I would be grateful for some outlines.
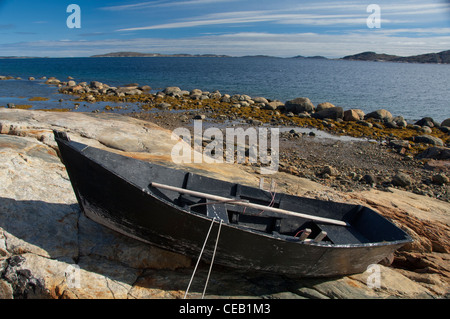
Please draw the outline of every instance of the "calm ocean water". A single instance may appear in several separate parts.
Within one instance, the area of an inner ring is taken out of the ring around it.
[[[29,83],[28,77],[54,76],[61,80],[71,76],[78,82],[95,80],[116,86],[132,83],[151,86],[155,90],[162,89],[168,86],[178,86],[183,89],[190,90],[196,88],[206,91],[218,90],[222,93],[258,96],[285,101],[298,97],[309,97],[313,103],[330,102],[345,109],[360,108],[367,113],[380,108],[388,109],[394,115],[402,115],[410,122],[429,115],[439,122],[450,117],[450,65],[389,63],[334,60],[286,59],[263,57],[239,58],[68,58],[46,59],[0,59],[0,75],[10,75],[23,78],[23,81],[0,81],[0,105],[4,105],[18,97],[42,96],[55,93],[55,89],[38,82]],[[42,104],[48,107],[59,107],[55,103],[61,97],[52,94],[52,100]]]

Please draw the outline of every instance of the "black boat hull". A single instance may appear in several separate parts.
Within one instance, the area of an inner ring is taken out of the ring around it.
[[[109,228],[131,237],[159,247],[195,258],[199,255],[212,222],[213,226],[203,254],[203,258],[207,263],[211,260],[219,227],[219,221],[176,205],[169,198],[169,192],[153,189],[148,185],[152,182],[164,183],[178,187],[185,187],[187,173],[93,148],[67,140],[59,133],[55,133],[61,157],[66,167],[74,190],[81,208],[87,217]],[[291,236],[273,235],[277,232],[265,232],[224,221],[220,226],[220,235],[215,256],[215,263],[226,266],[244,270],[289,274],[306,277],[336,276],[364,272],[370,264],[377,263],[411,240],[408,236],[385,219],[364,207],[364,215],[376,214],[363,223],[370,222],[371,218],[383,227],[380,231],[388,230],[387,238],[373,242],[360,242],[344,243],[300,241]],[[339,212],[354,206],[345,204],[315,201],[315,203]],[[228,183],[205,178],[200,180],[211,183],[210,192],[218,192],[214,185],[232,185]],[[302,206],[312,203],[310,199],[304,199]]]

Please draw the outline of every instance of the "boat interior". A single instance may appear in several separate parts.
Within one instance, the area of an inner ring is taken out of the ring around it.
[[[216,201],[173,191],[164,190],[164,195],[176,205],[191,212],[220,220],[227,224],[245,228],[249,230],[269,235],[290,241],[313,242],[340,245],[358,245],[389,240],[389,238],[381,234],[371,231],[369,225],[375,223],[380,225],[388,221],[366,207],[355,205],[318,200],[279,193],[275,189],[269,190],[221,181],[190,173],[186,173],[184,179],[182,188],[230,198],[230,201]],[[270,207],[322,217],[346,221],[349,226],[343,226],[320,222],[305,218],[239,205],[236,201],[250,202]],[[400,239],[393,234],[391,239]]]

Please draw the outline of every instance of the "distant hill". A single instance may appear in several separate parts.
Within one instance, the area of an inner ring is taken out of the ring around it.
[[[327,59],[326,57],[322,56],[306,56],[298,55],[291,58],[298,59]]]
[[[435,63],[450,64],[450,50],[437,53],[431,53],[405,57],[369,51],[343,57],[340,59],[347,60],[372,61],[389,62],[425,63]],[[114,52],[103,54],[90,56],[93,57],[232,57],[227,55],[205,54],[189,54],[185,53],[175,54],[146,53],[132,52]],[[306,56],[298,55],[291,58],[296,59],[327,59],[326,57],[320,56]],[[255,55],[253,56],[244,56],[253,58],[262,57],[270,57],[272,56],[260,55]]]
[[[245,56],[240,56],[243,58],[280,58],[278,57],[266,55],[247,55]]]
[[[393,55],[383,54],[379,54],[375,52],[367,51],[369,52],[364,52],[353,55],[343,57],[342,59],[347,60],[373,61],[383,61],[396,62],[419,63],[437,63],[450,64],[450,50],[437,53],[431,53],[419,55],[405,57]]]
[[[128,52],[114,52],[98,55],[94,55],[90,57],[232,57],[227,55],[205,54],[200,55],[200,54],[195,55],[182,53],[178,54],[170,54],[150,53]],[[320,56],[303,56],[299,55],[291,58],[300,59],[327,59],[326,57]],[[280,57],[265,55],[248,55],[241,57],[250,58],[278,58]]]
[[[169,54],[149,53],[127,52],[115,52],[111,53],[104,54],[98,55],[94,55],[90,57],[229,57],[225,55],[205,54],[201,55],[183,54],[184,53],[178,54]]]
[[[31,59],[40,58],[40,57],[24,56],[0,56],[0,59]]]
[[[423,55],[406,56],[406,57],[369,51],[343,57],[337,60],[375,61],[386,62],[425,63],[431,63],[450,64],[450,50],[442,51],[443,52],[422,54]],[[114,52],[90,56],[91,57],[151,57],[218,57],[216,58],[225,57],[233,57],[228,55],[206,54],[189,54],[185,53],[175,54],[145,53],[123,51],[121,52]],[[299,55],[292,57],[288,57],[288,59],[319,59],[328,60],[328,58],[323,56],[306,56]],[[0,59],[21,59],[44,58],[50,58],[48,57],[13,56],[0,56]],[[250,55],[242,57],[257,58],[267,57],[274,58],[280,58],[280,57],[264,55]]]

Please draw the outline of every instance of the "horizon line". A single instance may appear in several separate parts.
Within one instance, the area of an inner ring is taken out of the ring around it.
[[[110,54],[124,53],[135,54],[150,55],[148,56],[127,56],[130,57],[147,57],[151,58],[166,57],[228,57],[232,58],[253,57],[265,57],[285,59],[296,58],[305,58],[309,59],[318,58],[322,58],[331,60],[335,60],[342,59],[346,57],[358,55],[364,53],[374,53],[380,55],[386,55],[398,57],[403,58],[414,57],[429,54],[436,54],[448,51],[450,51],[450,49],[448,50],[413,55],[403,56],[386,53],[380,53],[373,51],[363,51],[353,54],[347,55],[340,57],[330,57],[319,55],[312,55],[304,56],[300,54],[293,56],[275,56],[262,54],[248,55],[233,55],[210,53],[164,53],[128,51],[118,51],[96,54],[91,55],[87,56],[20,56],[16,55],[12,56],[1,56],[0,54],[0,59],[22,59],[45,58],[74,58],[111,57],[115,56],[106,56]],[[121,57],[120,55],[115,57]]]

